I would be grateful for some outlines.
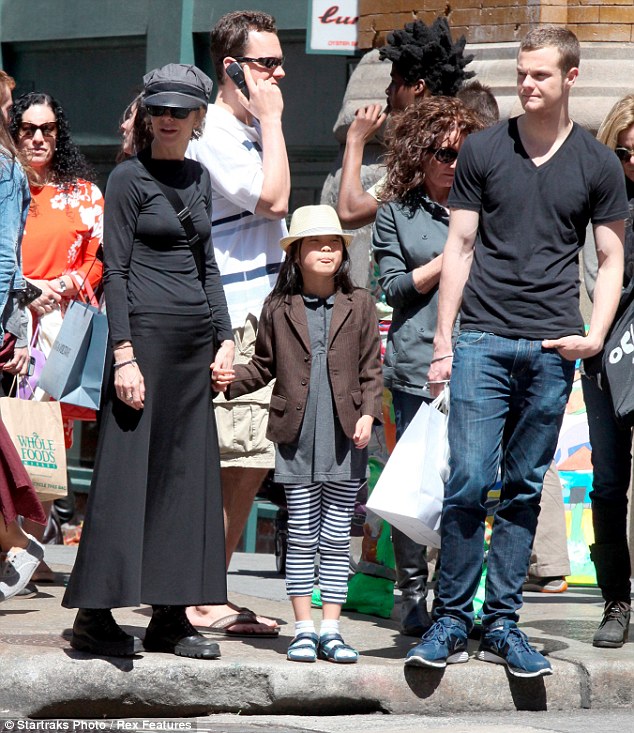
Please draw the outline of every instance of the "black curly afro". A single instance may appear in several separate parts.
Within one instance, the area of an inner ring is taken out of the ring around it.
[[[387,36],[387,45],[380,49],[380,60],[387,59],[393,62],[395,70],[401,75],[408,86],[412,86],[422,78],[432,95],[454,96],[466,80],[474,76],[475,72],[465,71],[464,67],[473,59],[472,55],[464,56],[466,40],[464,36],[453,42],[446,17],[438,17],[430,27],[420,20],[406,24],[404,29],[394,31]]]

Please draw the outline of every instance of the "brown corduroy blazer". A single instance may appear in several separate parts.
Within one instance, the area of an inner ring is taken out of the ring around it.
[[[271,301],[270,297],[265,301],[260,319],[254,355],[250,363],[235,365],[236,377],[224,395],[229,399],[254,391],[276,379],[270,404],[267,435],[272,442],[286,444],[295,442],[298,438],[307,402],[311,367],[310,339],[304,303],[301,295],[292,295],[281,301]],[[345,434],[352,438],[357,420],[364,415],[370,415],[378,422],[382,422],[382,398],[383,384],[380,357],[380,340],[374,302],[369,292],[363,289],[355,289],[350,295],[337,291],[334,301],[327,347],[327,364],[337,417]]]

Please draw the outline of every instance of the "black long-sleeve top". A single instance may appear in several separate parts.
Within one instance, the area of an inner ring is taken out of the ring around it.
[[[211,239],[211,186],[208,171],[194,160],[154,160],[148,150],[118,166],[111,174],[106,190],[104,220],[104,285],[112,344],[131,339],[129,319],[130,315],[143,313],[185,315],[193,317],[206,315],[211,311],[217,342],[233,338],[229,316]],[[152,177],[174,188],[192,213],[192,220],[201,240],[194,246],[201,248],[204,267],[204,287],[199,278],[195,260],[185,232],[173,208]]]

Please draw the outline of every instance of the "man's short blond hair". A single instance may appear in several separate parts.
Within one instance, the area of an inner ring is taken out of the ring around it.
[[[567,74],[570,69],[578,67],[580,62],[580,44],[575,34],[564,26],[546,25],[531,30],[522,40],[520,46],[520,52],[539,50],[548,47],[554,47],[559,51],[560,59],[560,67],[563,73]]]

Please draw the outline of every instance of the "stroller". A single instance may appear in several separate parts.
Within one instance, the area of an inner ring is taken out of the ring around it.
[[[274,528],[274,548],[277,572],[282,575],[285,573],[288,542],[288,514],[283,486],[273,481],[273,471],[271,471],[264,482],[258,497],[269,501],[278,507]],[[352,519],[351,535],[352,539],[350,557],[350,574],[357,572],[357,562],[354,558],[360,556],[363,528],[366,518],[365,504],[368,496],[368,486],[366,480],[361,486],[359,490]]]

